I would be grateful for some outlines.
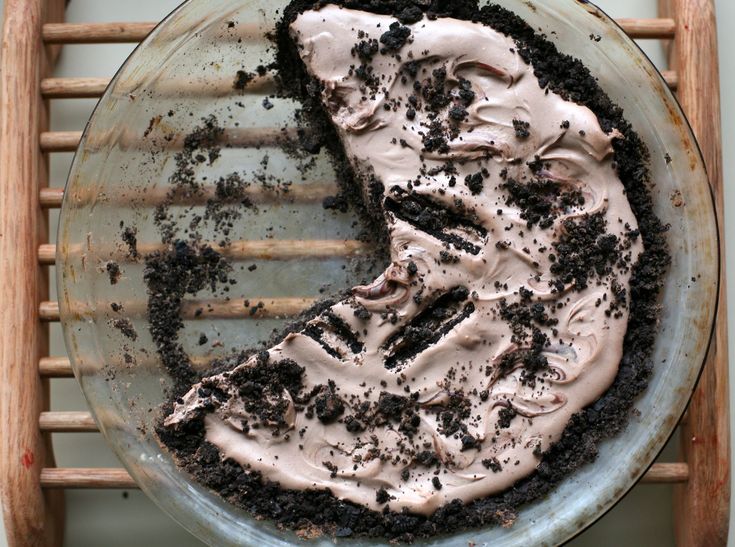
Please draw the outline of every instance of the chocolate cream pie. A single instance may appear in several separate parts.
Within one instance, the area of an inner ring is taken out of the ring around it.
[[[370,2],[292,3],[279,27],[279,56],[283,92],[302,100],[309,119],[332,135],[336,151],[370,215],[385,231],[391,264],[376,280],[315,308],[275,344],[214,375],[199,378],[166,407],[158,432],[186,469],[235,504],[297,530],[340,535],[374,535],[405,540],[480,525],[512,523],[519,505],[545,494],[567,474],[594,457],[598,440],[621,429],[636,394],[645,386],[657,311],[656,298],[667,260],[661,225],[651,211],[644,145],[580,63],[561,53],[514,15],[494,5],[479,9],[474,3]]]

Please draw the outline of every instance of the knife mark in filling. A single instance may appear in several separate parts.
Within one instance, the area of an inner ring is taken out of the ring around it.
[[[364,347],[362,342],[359,341],[358,337],[350,328],[346,322],[330,311],[325,311],[318,319],[318,324],[312,323],[308,324],[303,331],[304,334],[317,342],[330,355],[339,359],[351,354],[358,354],[362,352]]]
[[[476,255],[480,253],[487,234],[487,230],[475,223],[467,216],[458,211],[450,209],[423,196],[414,194],[403,196],[397,199],[386,197],[384,203],[385,209],[397,218],[411,224],[418,229],[444,242],[452,245],[457,249]]]
[[[433,345],[455,327],[470,316],[475,310],[475,305],[471,302],[461,305],[468,298],[468,290],[464,287],[456,287],[438,298],[400,330],[388,338],[384,346],[386,356],[384,366],[388,369],[393,369],[411,360],[429,347]]]

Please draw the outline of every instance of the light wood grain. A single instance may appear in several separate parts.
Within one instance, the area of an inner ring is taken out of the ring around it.
[[[678,462],[676,463],[661,463],[653,464],[641,479],[641,483],[650,484],[683,483],[687,481],[689,477],[689,466],[685,463]]]
[[[181,315],[184,320],[218,319],[277,319],[295,317],[314,303],[317,299],[305,297],[282,297],[280,298],[234,298],[228,301],[208,299],[196,300],[185,300],[182,304]],[[42,301],[39,306],[39,315],[41,320],[47,322],[58,322],[60,318],[59,304],[55,301]],[[97,313],[81,303],[75,304],[71,303],[72,307],[71,311],[77,318],[94,316],[103,313],[110,309],[110,305],[102,302],[97,302]],[[143,300],[132,302],[121,302],[127,316],[138,317],[143,317],[146,312],[147,303]],[[261,302],[263,307],[257,307]]]
[[[39,197],[40,205],[44,208],[60,208],[63,198],[64,192],[63,188],[41,188],[39,192]]]
[[[123,22],[113,23],[73,23],[47,24],[43,25],[43,41],[48,44],[83,44],[106,43],[133,43],[142,41],[157,24],[152,22]]]
[[[39,246],[38,255],[39,264],[44,265],[55,265],[56,245],[52,244],[44,244]]]
[[[629,35],[633,38],[642,39],[670,39],[674,37],[676,28],[674,20],[667,18],[650,19],[630,18],[620,18],[615,20],[625,31]]]
[[[110,78],[46,78],[41,81],[41,92],[44,97],[49,99],[64,98],[97,98],[101,96],[109,83]]]
[[[242,91],[233,87],[234,77],[226,78],[199,80],[188,78],[179,79],[171,78],[158,81],[147,90],[150,98],[193,97],[191,96],[212,97],[234,96],[248,94],[271,94],[276,92],[275,80],[271,74],[254,77]],[[65,78],[49,78],[42,80],[41,87],[42,95],[46,98],[55,99],[96,98],[101,96],[110,82],[110,78],[86,78],[69,77]]]
[[[289,140],[295,139],[297,134],[297,128],[254,127],[252,128],[233,128],[225,129],[219,141],[220,145],[240,148],[278,146]],[[136,148],[141,149],[151,149],[154,141],[128,131],[121,134],[116,129],[105,133],[97,133],[85,142],[88,150],[93,151],[112,146],[118,146],[124,149]],[[42,152],[75,152],[82,138],[82,131],[45,131],[40,134],[40,144]],[[184,141],[183,135],[166,135],[166,139],[158,138],[157,143],[157,148],[163,147],[173,149],[180,149]]]
[[[50,50],[44,48],[41,41],[41,27],[44,17],[58,14],[58,6],[38,0],[6,0],[0,59],[0,223],[0,303],[3,311],[0,321],[0,385],[3,391],[0,401],[0,498],[9,547],[57,545],[63,532],[59,525],[63,502],[59,496],[46,497],[39,486],[40,469],[54,464],[48,437],[41,435],[37,420],[47,398],[47,386],[29,363],[35,363],[47,351],[48,333],[38,322],[38,302],[47,296],[47,281],[34,256],[47,233],[46,219],[38,204],[39,189],[47,183],[47,167],[38,146],[41,131],[48,125],[47,110],[39,94],[40,80],[51,68]]]
[[[58,488],[99,489],[132,489],[138,487],[126,470],[114,468],[45,468],[40,475],[40,483],[43,488],[50,489]]]
[[[80,23],[48,24],[43,26],[43,41],[48,44],[88,44],[111,43],[136,43],[144,40],[155,27],[157,23],[153,22],[107,22],[105,23]],[[239,23],[234,30],[227,29],[220,33],[219,38],[223,40],[254,40],[263,39],[263,29],[256,23]]]
[[[73,377],[73,371],[69,359],[66,357],[42,357],[39,361],[38,365],[39,373],[42,377],[51,378],[69,378]]]
[[[42,132],[39,138],[41,150],[45,152],[74,152],[78,145],[82,135],[82,131],[62,131],[48,132]]]
[[[730,446],[726,292],[724,265],[724,235],[720,222],[721,266],[719,305],[714,337],[699,384],[690,403],[688,421],[682,428],[681,435],[683,452],[692,472],[688,484],[677,489],[675,502],[675,521],[677,544],[688,546],[718,546],[727,544],[729,521],[730,487]],[[720,220],[724,219],[720,123],[719,78],[714,0],[672,0],[677,22],[675,57],[674,64],[678,67],[680,78],[678,92],[679,100],[696,135],[705,160]]]
[[[43,321],[51,322],[60,320],[59,306],[58,302],[42,301],[39,306],[39,310],[38,312],[39,318]]]
[[[167,185],[156,186],[148,189],[144,192],[132,192],[121,184],[119,188],[113,188],[105,194],[105,203],[125,207],[154,207],[165,202],[175,205],[204,205],[216,196],[216,187],[212,185],[202,185],[201,191],[194,195],[184,192],[169,194],[172,188]],[[312,203],[321,203],[326,197],[335,195],[339,190],[335,182],[306,182],[293,184],[287,187],[282,185],[267,187],[254,183],[244,189],[243,194],[255,204]],[[63,200],[64,192],[63,188],[43,188],[40,192],[40,203],[43,208],[60,208]],[[74,195],[74,203],[78,206],[85,203],[90,203],[100,197],[90,184],[89,190],[78,189]]]
[[[73,372],[69,357],[46,357],[41,359],[38,364],[39,372],[42,377],[53,378],[69,378],[73,377]],[[205,370],[211,366],[211,362],[223,355],[190,356],[193,367],[197,370]],[[136,367],[160,367],[160,362],[157,355],[153,354],[136,356]],[[107,364],[114,366],[124,366],[129,367],[128,363],[122,362],[122,357],[118,360],[112,359],[103,363],[89,364],[97,370]]]
[[[39,427],[41,431],[48,432],[97,432],[98,428],[93,418],[89,412],[80,411],[64,412],[55,411],[53,412],[41,412],[39,419]]]

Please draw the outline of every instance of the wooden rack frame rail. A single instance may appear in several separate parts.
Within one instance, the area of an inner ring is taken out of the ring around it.
[[[109,80],[104,78],[52,78],[54,64],[63,44],[135,43],[145,38],[155,23],[63,23],[65,0],[6,0],[0,59],[0,310],[0,497],[10,547],[62,545],[65,514],[63,490],[73,488],[136,488],[125,469],[56,468],[49,435],[70,432],[94,432],[98,430],[89,412],[49,412],[49,379],[73,376],[68,358],[48,355],[48,322],[58,321],[58,303],[49,301],[49,265],[54,263],[55,247],[49,244],[48,210],[60,207],[64,190],[48,187],[49,154],[75,150],[82,133],[49,131],[49,100],[100,97]],[[723,265],[716,330],[705,368],[681,429],[681,462],[653,464],[644,477],[642,483],[675,483],[675,520],[677,544],[684,546],[726,545],[730,503],[730,463],[726,303]],[[714,0],[659,0],[659,19],[618,19],[618,23],[635,39],[663,39],[669,54],[669,70],[662,73],[688,115],[704,155],[721,220],[723,213],[719,87]],[[357,242],[324,242],[324,253],[360,253]],[[239,252],[245,257],[273,251],[245,242]],[[285,300],[278,304],[282,313],[292,313],[307,303]],[[227,82],[215,92],[228,94]],[[316,197],[329,189],[313,188]],[[724,239],[721,231],[721,250],[724,261]],[[278,251],[289,257],[289,246]],[[259,84],[265,89],[271,84],[265,79]],[[225,307],[217,312],[231,316]]]

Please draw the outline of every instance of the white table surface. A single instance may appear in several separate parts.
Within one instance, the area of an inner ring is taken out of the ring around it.
[[[191,547],[203,545],[162,512],[140,492],[100,491],[67,491],[67,520],[65,545],[72,547],[128,547],[133,545]],[[672,487],[667,485],[645,485],[637,488],[593,527],[571,543],[573,547],[651,546],[656,547],[673,545],[672,504]],[[735,181],[735,154],[730,153],[735,145],[735,35],[735,1],[717,0],[722,90],[724,170],[726,184],[725,211],[735,211],[735,188],[727,182]],[[66,19],[71,22],[158,20],[178,5],[178,0],[71,0]],[[56,76],[112,76],[114,67],[122,63],[133,47],[129,45],[105,45],[101,46],[66,46],[56,72]],[[54,444],[59,466],[115,466],[120,465],[98,434],[56,434]],[[52,102],[52,130],[77,130],[82,128],[96,101],[79,99]],[[735,224],[726,218],[728,266],[730,345],[731,376],[735,377],[735,369],[732,365],[735,351]],[[597,0],[597,4],[613,16],[638,17],[656,17],[656,0]],[[52,381],[52,410],[80,410],[86,406],[74,379]],[[52,155],[51,180],[57,184],[65,180],[72,154]],[[644,48],[657,66],[664,67],[662,53],[655,42],[644,43]],[[64,354],[64,348],[57,325],[52,330],[52,355]],[[677,448],[671,445],[663,456],[673,461]],[[7,545],[0,518],[0,547]],[[734,545],[732,530],[729,544]],[[735,393],[735,380],[731,384]]]

